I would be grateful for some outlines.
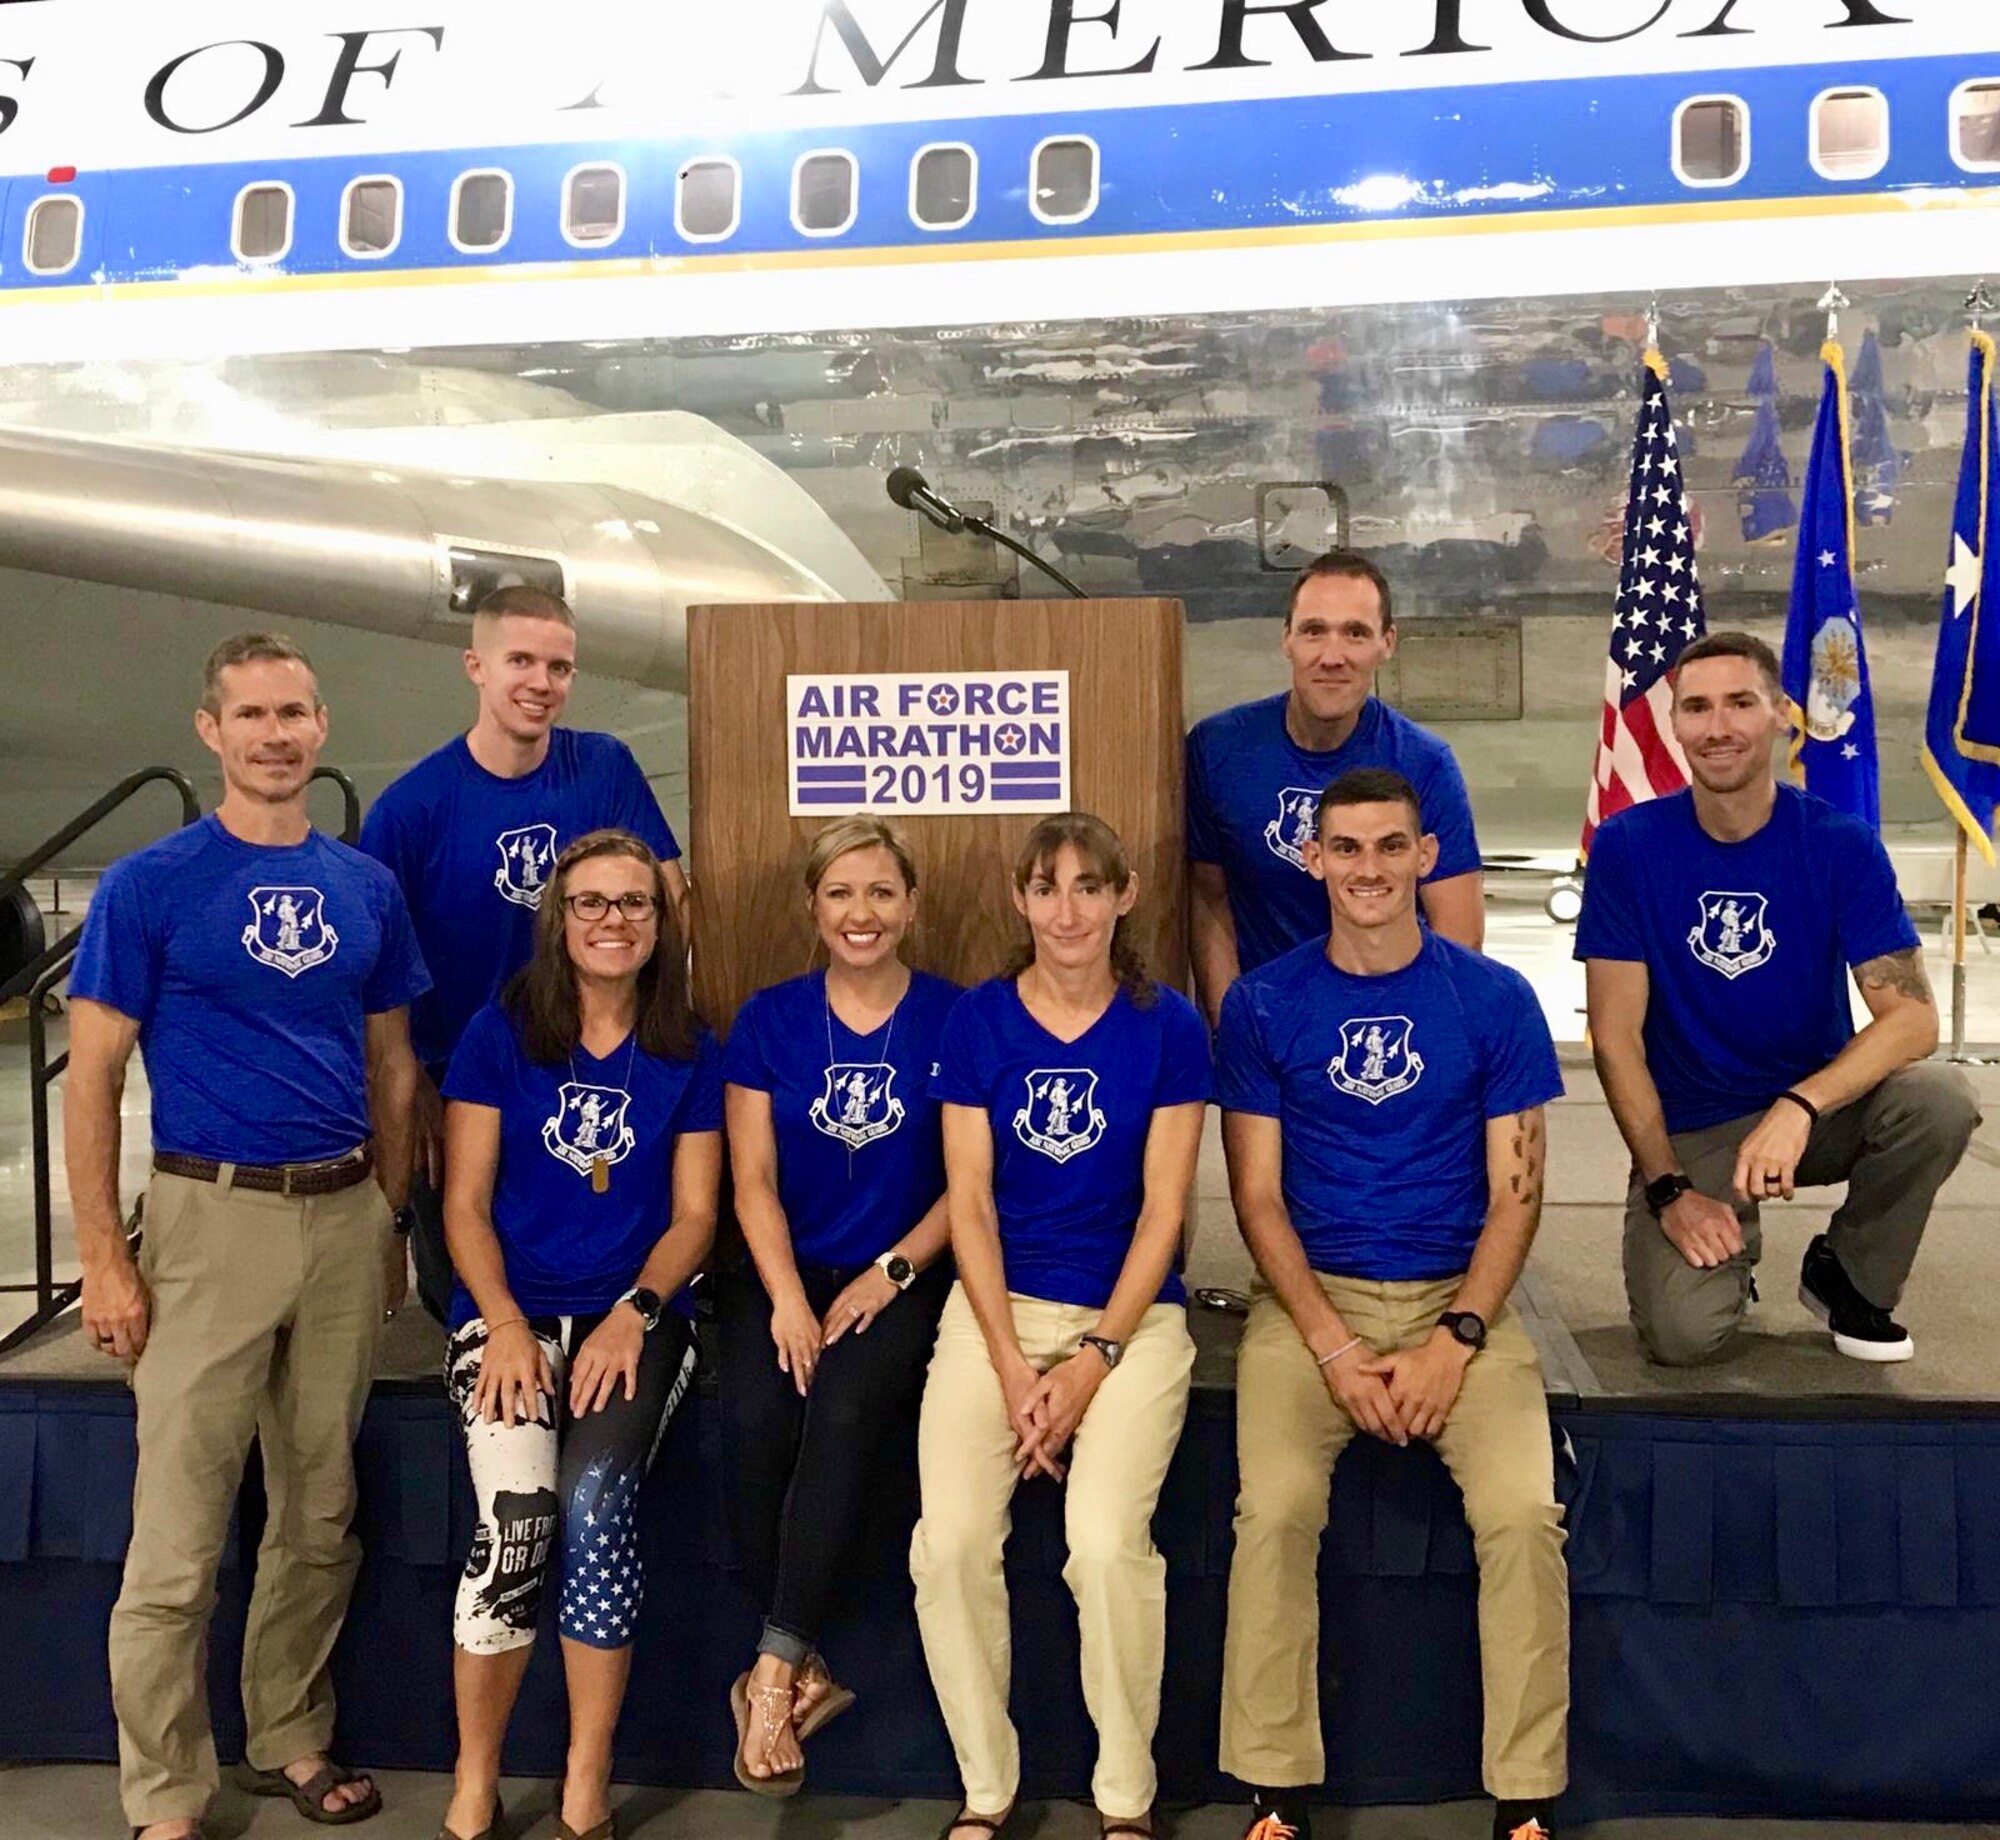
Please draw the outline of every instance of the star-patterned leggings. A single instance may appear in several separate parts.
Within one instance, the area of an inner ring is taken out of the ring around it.
[[[453,1637],[470,1653],[494,1654],[533,1642],[550,1565],[560,1565],[559,1630],[564,1637],[611,1650],[632,1642],[644,1584],[636,1523],[638,1493],[666,1425],[692,1380],[696,1353],[688,1322],[669,1312],[646,1337],[632,1400],[619,1385],[603,1408],[575,1417],[565,1399],[567,1363],[602,1318],[602,1313],[530,1319],[557,1387],[555,1400],[544,1400],[539,1418],[509,1425],[482,1420],[472,1404],[489,1332],[482,1317],[454,1332],[446,1354],[446,1381],[463,1428],[479,1515],[456,1597]]]

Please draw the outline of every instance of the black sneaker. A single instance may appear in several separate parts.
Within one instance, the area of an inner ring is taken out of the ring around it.
[[[1253,1791],[1251,1815],[1242,1840],[1311,1840],[1311,1828],[1306,1791],[1302,1788],[1258,1788]]]
[[[1851,1358],[1879,1363],[1892,1363],[1911,1359],[1915,1348],[1908,1331],[1858,1292],[1823,1234],[1812,1238],[1802,1264],[1798,1296],[1802,1305],[1830,1327],[1836,1351]]]
[[[1502,1800],[1497,1803],[1493,1829],[1493,1840],[1553,1840],[1550,1803],[1521,1800]]]

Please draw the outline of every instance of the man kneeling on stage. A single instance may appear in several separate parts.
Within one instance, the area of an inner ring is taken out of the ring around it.
[[[1548,1413],[1537,1354],[1508,1300],[1539,1222],[1545,1156],[1544,1105],[1563,1090],[1553,1044],[1529,984],[1517,973],[1423,928],[1416,891],[1436,856],[1410,783],[1389,770],[1357,769],[1323,792],[1307,860],[1330,896],[1331,931],[1239,979],[1221,1008],[1217,1080],[1235,1211],[1260,1273],[1238,1359],[1239,1478],[1224,1668],[1220,1762],[1255,1791],[1247,1840],[1301,1840],[1310,1833],[1305,1791],[1322,1780],[1316,1565],[1334,1463],[1357,1429],[1396,1444],[1431,1440],[1461,1488],[1477,1554],[1485,1719],[1483,1771],[1503,1840],[1542,1840],[1566,1777],[1569,1609]]]
[[[1693,776],[1690,790],[1633,807],[1607,821],[1595,838],[1574,955],[1586,962],[1590,1028],[1607,1101],[1634,1158],[1624,1224],[1624,1270],[1631,1317],[1646,1352],[1662,1364],[1699,1364],[1724,1354],[1741,1327],[1761,1246],[1758,1203],[1805,1186],[1846,1182],[1847,1198],[1803,1257],[1799,1299],[1828,1325],[1839,1353],[1880,1363],[1910,1358],[1909,1333],[1892,1319],[1938,1190],[1962,1158],[1978,1118],[1969,1082],[1953,1067],[1924,1064],[1938,1042],[1938,1019],[1919,945],[1880,839],[1866,823],[1772,777],[1773,751],[1788,728],[1777,659],[1760,639],[1719,632],[1687,646],[1676,669],[1672,727]],[[1873,1020],[1855,1033],[1842,968],[1849,968]]]

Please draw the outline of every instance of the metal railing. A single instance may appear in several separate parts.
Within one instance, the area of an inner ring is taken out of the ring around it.
[[[31,1155],[35,1245],[35,1281],[0,1284],[0,1295],[33,1291],[37,1304],[32,1316],[0,1339],[0,1354],[31,1337],[70,1305],[82,1289],[78,1280],[58,1286],[54,1277],[52,1165],[49,1137],[49,1090],[67,1067],[68,1051],[51,1059],[48,1050],[47,1002],[51,993],[67,976],[80,942],[80,929],[60,938],[0,985],[0,1003],[24,994],[28,1008]],[[180,795],[182,828],[200,819],[200,805],[191,781],[175,768],[155,767],[129,775],[15,866],[0,886],[0,899],[12,892],[144,788],[157,781],[172,785]]]

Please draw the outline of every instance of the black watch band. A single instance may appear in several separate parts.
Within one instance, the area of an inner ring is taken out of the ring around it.
[[[1695,1186],[1685,1173],[1676,1171],[1665,1174],[1644,1186],[1644,1201],[1653,1218],[1659,1218],[1665,1208],[1681,1195],[1692,1191]]]
[[[1437,1323],[1463,1345],[1477,1352],[1485,1346],[1489,1326],[1482,1317],[1472,1311],[1447,1311],[1440,1316]]]

